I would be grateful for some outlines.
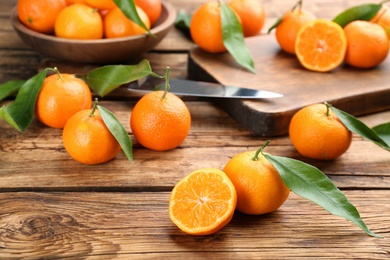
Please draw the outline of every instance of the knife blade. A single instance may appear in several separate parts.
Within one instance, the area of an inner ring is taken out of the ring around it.
[[[282,94],[264,90],[257,90],[246,88],[222,85],[222,84],[189,80],[181,79],[169,79],[170,87],[169,92],[179,95],[186,96],[220,98],[230,98],[253,99],[276,98],[283,97]],[[158,90],[165,90],[165,79],[158,78],[149,76],[137,81],[131,82],[128,87],[129,91],[146,94],[148,92]]]

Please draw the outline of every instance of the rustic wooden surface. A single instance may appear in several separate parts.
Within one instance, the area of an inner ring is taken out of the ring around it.
[[[316,205],[293,194],[277,212],[261,216],[248,216],[237,212],[229,225],[214,235],[202,237],[185,235],[172,224],[168,216],[169,193],[176,182],[192,171],[204,167],[222,168],[232,156],[243,151],[260,147],[267,139],[253,137],[250,132],[212,102],[205,100],[186,100],[193,119],[189,136],[179,148],[166,152],[155,152],[142,148],[132,136],[128,122],[131,110],[136,101],[120,97],[126,91],[121,89],[100,103],[114,112],[130,134],[134,144],[134,163],[129,163],[122,152],[110,163],[94,166],[82,165],[70,159],[63,147],[61,140],[61,130],[48,128],[36,121],[23,133],[18,132],[0,120],[0,259],[79,259],[148,258],[283,259],[389,259],[390,252],[390,153],[354,134],[352,146],[341,158],[330,162],[321,162],[303,158],[293,148],[287,136],[272,138],[267,151],[272,154],[294,158],[310,163],[325,172],[344,193],[357,208],[369,228],[384,238],[371,238],[350,222],[332,215]],[[13,79],[26,79],[32,76],[43,66],[55,64],[61,69],[75,72],[88,70],[91,66],[68,64],[45,59],[21,42],[9,23],[9,11],[16,5],[16,0],[0,0],[0,83]],[[172,30],[164,40],[151,52],[145,55],[156,72],[163,73],[166,66],[170,66],[172,77],[187,77],[188,50],[195,46],[178,31]],[[322,17],[331,17],[350,5],[366,1],[316,1],[305,2],[305,7]],[[273,1],[264,1],[268,16],[266,28],[288,7],[296,1]],[[370,126],[390,121],[390,111],[359,117]],[[183,8],[190,12],[206,0],[187,1],[180,0],[169,0],[179,10]]]

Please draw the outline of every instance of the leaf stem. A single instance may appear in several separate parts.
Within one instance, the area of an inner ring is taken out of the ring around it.
[[[258,156],[261,152],[262,154],[264,149],[270,142],[270,140],[267,140],[266,142],[262,147],[258,149],[252,159],[252,160],[256,161],[258,160]]]
[[[89,115],[90,117],[94,117],[94,114],[98,104],[98,98],[95,98],[94,101],[92,109],[90,114]]]
[[[170,67],[167,67],[165,75],[165,89],[162,97],[161,100],[164,100],[165,97],[170,88],[169,79],[169,75]]]

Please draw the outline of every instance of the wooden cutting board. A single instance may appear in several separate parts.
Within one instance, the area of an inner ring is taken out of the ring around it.
[[[215,81],[223,84],[256,89],[263,89],[280,93],[285,96],[277,99],[259,100],[215,99],[215,102],[252,133],[257,136],[275,136],[288,134],[288,125],[294,113],[301,108],[309,104],[327,101],[336,107],[356,116],[377,112],[390,109],[390,56],[380,65],[373,69],[358,69],[343,65],[331,72],[326,73],[312,72],[303,68],[295,56],[287,54],[281,51],[276,41],[275,36],[271,34],[248,38],[246,42],[254,60],[257,73],[254,74],[241,68],[235,61],[229,53],[219,54],[213,54],[207,53],[197,47],[191,50],[189,54],[188,73],[189,78],[196,80]]]

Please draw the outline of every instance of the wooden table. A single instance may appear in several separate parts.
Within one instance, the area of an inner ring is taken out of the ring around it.
[[[141,147],[131,134],[129,123],[130,112],[136,101],[118,97],[114,98],[108,97],[101,101],[102,105],[113,111],[129,132],[134,144],[134,164],[128,162],[122,152],[109,163],[93,166],[83,165],[72,160],[64,150],[61,140],[61,130],[48,128],[36,121],[23,133],[19,133],[4,122],[0,120],[0,258],[5,259],[25,258],[30,259],[74,258],[78,259],[147,258],[196,258],[289,259],[293,258],[350,259],[390,259],[390,153],[354,134],[352,146],[341,158],[330,162],[320,162],[303,158],[296,152],[287,136],[272,138],[267,151],[273,154],[298,159],[314,165],[327,174],[356,207],[369,228],[384,238],[372,238],[351,223],[328,213],[318,206],[292,193],[284,205],[276,212],[260,216],[249,216],[237,212],[229,225],[214,235],[198,237],[183,234],[168,218],[168,205],[170,191],[177,181],[196,169],[207,167],[223,168],[229,159],[241,151],[258,149],[268,138],[255,138],[215,104],[206,100],[186,100],[193,119],[189,136],[179,148],[166,152],[155,152]],[[0,0],[0,83],[13,79],[27,79],[36,73],[48,61],[21,42],[9,23],[9,11],[16,5],[16,0]],[[162,74],[166,66],[171,66],[171,76],[184,78],[187,74],[187,52],[194,45],[174,28],[166,38],[152,51],[145,55],[155,71]],[[345,8],[362,1],[315,1],[305,1],[305,6],[321,17],[332,17]],[[281,1],[263,1],[268,15],[265,30],[296,0]],[[370,126],[390,121],[390,110],[359,118]],[[166,0],[178,8],[191,12],[205,0],[190,1]],[[59,68],[76,70],[85,67],[56,62]]]

